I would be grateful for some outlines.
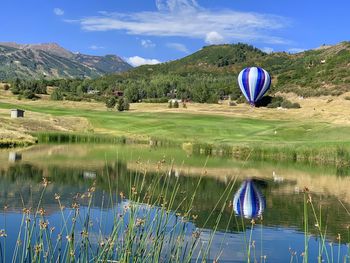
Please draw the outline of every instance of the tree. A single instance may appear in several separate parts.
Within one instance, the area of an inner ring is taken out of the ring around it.
[[[108,98],[107,98],[106,102],[106,106],[109,110],[110,109],[114,108],[117,102],[116,98],[114,97],[110,97]]]

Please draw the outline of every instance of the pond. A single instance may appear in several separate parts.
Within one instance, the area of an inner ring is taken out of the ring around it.
[[[350,211],[350,178],[347,174],[348,167],[322,166],[277,162],[259,162],[241,161],[230,158],[193,155],[179,148],[158,148],[142,145],[130,145],[78,144],[57,145],[51,144],[22,149],[0,150],[0,245],[1,262],[47,260],[57,259],[61,261],[86,260],[105,261],[111,259],[129,262],[226,262],[316,262],[320,259],[324,262],[350,262],[349,239]]]

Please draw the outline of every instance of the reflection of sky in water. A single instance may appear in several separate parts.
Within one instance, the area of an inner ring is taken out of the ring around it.
[[[6,220],[7,248],[14,248],[22,218],[21,210],[22,206],[18,192],[22,193],[26,206],[34,207],[40,193],[38,185],[43,174],[49,175],[53,182],[48,188],[48,192],[44,201],[44,206],[47,211],[50,227],[56,226],[56,236],[63,222],[53,195],[57,192],[61,194],[62,202],[69,208],[74,194],[83,192],[91,185],[92,179],[101,180],[105,168],[96,166],[88,169],[84,167],[66,168],[44,166],[39,168],[19,160],[17,156],[6,156],[6,162],[10,161],[12,166],[11,174],[0,168],[0,206],[7,203],[11,204],[6,215],[0,213],[0,229],[4,229]],[[240,183],[238,180],[234,192],[246,193],[241,199],[242,209],[240,214],[247,218],[254,218],[263,213],[263,222],[264,226],[260,225],[260,220],[256,220],[256,224],[252,233],[252,238],[255,242],[256,259],[259,263],[261,255],[267,255],[267,262],[290,262],[290,249],[295,252],[299,262],[303,262],[301,255],[304,249],[304,235],[302,231],[302,204],[303,197],[301,193],[288,193],[282,192],[288,187],[294,189],[294,184],[286,180],[278,183],[268,181],[262,185],[258,184],[242,190],[243,184],[240,190]],[[221,254],[219,262],[246,262],[246,248],[245,239],[249,239],[250,231],[250,220],[243,220],[248,228],[245,233],[237,231],[237,228],[229,228],[228,234],[223,231],[232,208],[225,210],[225,216],[219,231],[215,233],[209,256],[211,261]],[[103,181],[97,187],[96,195],[91,213],[94,228],[91,232],[91,240],[97,245],[99,229],[106,235],[111,231],[114,215],[121,212],[128,203],[120,202],[115,211],[105,208],[109,206],[108,193],[104,195],[105,204],[103,209],[100,209],[104,188]],[[208,215],[227,183],[213,178],[203,178],[203,186],[200,190],[198,199],[195,204],[200,219]],[[341,216],[337,214],[342,208],[336,199],[327,196],[318,198],[327,204],[325,213],[331,208],[328,233],[328,237],[333,240],[340,227],[349,223],[348,217]],[[207,226],[202,229],[202,224],[199,220],[186,223],[186,237],[190,239],[194,230],[200,229],[200,244],[206,245],[212,233],[213,224]],[[110,173],[116,181],[121,180],[120,184],[128,182],[127,178],[132,172],[125,163],[117,163],[110,167]],[[310,262],[317,262],[319,241],[311,236],[309,244]],[[196,185],[197,178],[179,175],[174,176],[173,180],[180,180],[182,186],[191,190],[190,186]],[[178,231],[183,226],[181,219],[172,212],[167,227],[169,231],[176,224]],[[347,252],[347,246],[341,245],[341,263]],[[140,216],[147,213],[147,207],[139,203]],[[151,212],[152,217],[156,218],[160,210],[155,208]],[[334,258],[336,262],[338,247],[334,244]],[[28,165],[19,169],[14,166],[21,163]],[[326,245],[329,255],[331,250],[327,240]],[[87,208],[82,205],[81,213]],[[230,200],[235,200],[233,192]],[[76,236],[81,237],[78,231]],[[241,218],[237,221],[241,223]]]
[[[302,260],[301,254],[304,249],[304,234],[292,228],[282,227],[266,227],[256,223],[252,232],[252,240],[255,244],[255,253],[252,247],[252,253],[260,263],[260,256],[266,256],[267,262],[289,262],[290,258],[290,250],[295,251],[300,263]],[[228,232],[218,231],[214,235],[209,253],[207,259],[211,262],[219,256],[219,262],[246,262],[246,245],[245,240],[249,239],[251,230],[248,226],[246,232]],[[100,238],[100,230],[105,238],[111,230],[113,225],[114,215],[121,213],[130,202],[126,201],[118,204],[115,209],[102,210],[94,208],[90,210],[91,216],[92,229],[89,232],[92,246],[96,246]],[[171,212],[166,229],[176,232],[185,226],[185,237],[189,242],[194,231],[200,231],[199,242],[193,256],[193,262],[196,259],[201,245],[206,246],[210,240],[213,233],[211,229],[198,229],[194,222],[189,222],[183,223],[180,217]],[[6,242],[6,248],[14,248],[22,218],[22,213],[10,212],[9,213],[0,215],[0,227],[4,228],[6,220],[6,227],[8,236]],[[62,218],[60,212],[57,211],[48,216],[50,227],[56,227],[54,238],[57,238],[58,232],[62,225]],[[316,262],[319,244],[315,238],[311,237],[309,244],[310,256],[310,262]],[[142,218],[148,214],[149,208],[145,205],[135,205],[139,208],[138,217]],[[157,221],[156,219],[160,212],[159,208],[152,208],[150,214],[153,222]],[[78,220],[78,227],[76,233],[76,242],[80,241],[80,232],[82,222]],[[348,249],[344,244],[341,248],[341,254],[343,258],[346,254]],[[88,208],[83,206],[80,208],[81,218],[83,218]],[[338,247],[334,244],[334,249],[336,257]],[[10,262],[10,253],[7,253],[7,262]],[[72,212],[67,209],[64,216]],[[327,241],[328,254],[331,252]],[[164,252],[167,249],[165,244]]]

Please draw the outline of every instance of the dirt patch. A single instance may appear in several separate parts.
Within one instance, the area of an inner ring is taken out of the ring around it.
[[[67,132],[82,132],[93,131],[93,129],[89,122],[85,118],[73,117],[53,117],[50,115],[43,114],[26,111],[25,113],[25,117],[23,118],[14,119],[10,118],[10,110],[0,109],[0,140],[36,141],[29,133],[38,132],[58,131]]]

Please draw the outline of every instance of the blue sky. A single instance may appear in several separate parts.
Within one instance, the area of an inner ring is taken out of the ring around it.
[[[0,42],[11,41],[22,43],[32,43],[55,42],[72,51],[95,55],[116,54],[134,65],[163,62],[180,58],[196,51],[205,45],[214,44],[243,42],[248,43],[268,52],[277,51],[298,52],[302,50],[314,48],[324,44],[334,44],[349,39],[350,14],[350,2],[346,0],[321,1],[291,0],[249,0],[137,0],[1,0],[0,33]]]

